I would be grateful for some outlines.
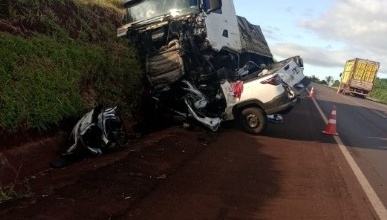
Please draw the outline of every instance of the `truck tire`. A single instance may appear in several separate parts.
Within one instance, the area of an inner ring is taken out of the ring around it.
[[[265,130],[267,123],[267,119],[262,109],[261,109],[254,107],[250,107],[241,111],[240,117],[239,118],[240,122],[244,129],[245,130],[249,133],[257,135],[261,133]]]

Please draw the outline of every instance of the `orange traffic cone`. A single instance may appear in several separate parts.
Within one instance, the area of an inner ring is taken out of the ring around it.
[[[322,131],[322,133],[330,135],[338,135],[338,133],[336,131],[336,106],[333,106],[333,111],[332,109],[331,115],[324,131]]]
[[[309,95],[308,98],[313,98],[314,96],[314,89],[312,86],[310,93],[309,91]]]

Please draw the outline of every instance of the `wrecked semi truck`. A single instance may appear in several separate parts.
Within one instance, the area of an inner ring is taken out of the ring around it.
[[[349,94],[358,95],[365,99],[372,90],[374,86],[374,83],[376,79],[380,64],[374,61],[357,58],[353,59],[347,60],[345,64],[343,73],[340,74],[341,79],[340,80],[340,84],[337,93]]]
[[[117,30],[117,36],[127,38],[136,45],[147,80],[151,87],[152,96],[156,103],[155,106],[160,107],[180,116],[193,118],[214,131],[218,129],[221,122],[236,119],[241,123],[248,132],[258,134],[264,130],[268,120],[282,120],[272,115],[288,113],[296,103],[297,97],[297,88],[301,89],[306,86],[299,83],[304,79],[303,70],[303,62],[301,56],[295,56],[274,64],[271,52],[259,26],[250,24],[245,18],[236,15],[235,9],[232,0],[127,0],[122,4],[126,11],[125,24]]]

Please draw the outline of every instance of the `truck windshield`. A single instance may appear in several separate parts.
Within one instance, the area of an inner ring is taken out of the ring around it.
[[[199,11],[198,2],[197,0],[145,0],[138,3],[125,9],[127,10],[126,22],[130,23],[132,22],[145,20],[153,18],[159,16],[169,14],[173,16],[186,15],[184,14],[194,13]]]

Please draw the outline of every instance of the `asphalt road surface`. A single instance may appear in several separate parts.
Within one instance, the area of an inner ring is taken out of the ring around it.
[[[385,207],[387,206],[387,128],[387,106],[373,101],[352,96],[348,96],[334,93],[336,92],[323,86],[314,84],[316,100],[328,118],[333,105],[337,107],[337,130],[342,141],[356,162]]]
[[[283,124],[270,124],[264,135],[254,136],[239,130],[232,124],[223,124],[219,132],[208,132],[201,129],[187,130],[178,125],[152,133],[137,141],[131,142],[128,147],[100,157],[87,158],[62,169],[47,169],[48,164],[56,154],[56,148],[62,143],[63,135],[27,144],[23,146],[2,151],[0,155],[8,165],[0,167],[0,179],[2,183],[18,178],[27,180],[30,194],[28,198],[0,204],[0,219],[67,219],[166,219],[170,220],[193,219],[288,219],[344,219],[353,220],[386,219],[387,196],[386,191],[386,106],[358,98],[338,94],[332,89],[313,84],[315,99],[304,97],[291,113],[285,115]],[[337,111],[337,136],[323,134],[326,124],[319,109],[326,118],[330,117],[334,105]],[[8,167],[20,167],[20,172],[16,173]],[[344,144],[338,145],[338,139]]]
[[[215,143],[194,160],[185,165],[181,171],[172,176],[155,192],[135,206],[133,210],[121,217],[124,219],[373,219],[384,218],[385,210],[377,213],[332,136],[323,134],[326,124],[319,113],[312,99],[304,98],[290,114],[284,116],[285,120],[284,124],[271,124],[263,136],[252,136],[231,128],[224,128]],[[386,138],[386,106],[357,98],[340,95],[331,89],[322,86],[314,85],[315,98],[328,119],[334,105],[337,109],[337,131],[375,190],[382,201],[386,204]]]

